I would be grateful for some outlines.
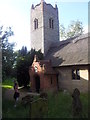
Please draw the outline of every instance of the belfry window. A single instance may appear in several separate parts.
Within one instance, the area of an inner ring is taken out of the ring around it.
[[[54,21],[51,17],[49,20],[49,28],[52,28],[53,30],[54,26]]]
[[[34,29],[37,29],[38,27],[38,19],[35,19],[34,22]]]

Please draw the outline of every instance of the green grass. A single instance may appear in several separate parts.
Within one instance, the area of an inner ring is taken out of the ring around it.
[[[3,101],[3,115],[2,113],[3,118],[28,118],[29,116],[29,108],[28,106],[26,110],[24,106],[23,107],[21,103],[18,103],[17,107],[15,109],[14,105],[14,101],[7,100],[7,102],[5,101]]]
[[[55,96],[49,96],[48,103],[49,104],[48,107],[49,107],[48,116],[50,118],[73,118],[72,113],[72,99],[71,95],[66,93],[60,92]],[[88,94],[83,93],[83,95],[81,92],[80,98],[82,105],[83,109],[81,118],[82,117],[83,118],[88,118]],[[79,116],[76,117],[79,118]]]
[[[11,86],[13,86],[14,82],[14,80],[17,80],[14,78],[8,78],[2,81],[2,85]]]
[[[72,114],[71,111],[72,113],[71,108],[71,103],[72,101],[71,96],[67,94],[62,94],[64,93],[60,92],[56,95],[54,96],[49,96],[48,103],[49,104],[48,107],[48,117],[51,118],[71,118],[72,117],[71,114]]]
[[[2,84],[0,84],[1,87],[2,85],[2,88],[6,88],[9,89],[13,88],[14,82],[14,80],[17,80],[14,78],[8,78],[4,80],[3,79]]]
[[[14,106],[15,102],[14,100],[9,100],[4,97],[5,91],[8,89],[4,88],[2,90],[3,94],[2,95],[2,118],[28,118],[29,116],[29,106],[27,106],[27,108],[24,107],[20,101],[18,101],[16,109]]]
[[[89,101],[89,94],[81,93],[80,98],[82,104],[83,110],[83,117],[88,117],[88,107],[89,109],[88,105],[89,107],[88,101],[89,103],[88,99]]]
[[[13,86],[7,85],[2,85],[3,89],[4,88],[10,89],[14,87]]]
[[[48,94],[48,118],[72,118],[72,99],[71,95],[66,93],[60,92],[57,93],[59,94],[55,94],[55,95],[51,93]],[[29,105],[25,108],[21,103],[22,102],[19,102],[17,107],[15,109],[14,106],[14,101],[8,100],[6,100],[3,96],[3,118],[18,118],[16,117],[20,118],[18,117],[23,118],[28,118],[30,114],[30,110]],[[86,94],[81,94],[80,97],[83,107],[83,118],[87,118],[88,116],[88,95]],[[4,94],[5,90],[5,88],[3,91]],[[34,98],[37,99],[37,97]]]

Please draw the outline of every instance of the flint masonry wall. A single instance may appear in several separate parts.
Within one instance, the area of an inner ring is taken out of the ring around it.
[[[44,16],[43,14],[44,20],[44,50],[46,54],[47,52],[50,47],[52,43],[59,41],[59,26],[58,13],[58,9],[56,6],[55,8],[50,4],[44,4],[44,14],[43,12]],[[55,28],[51,29],[53,28],[49,28],[49,19],[52,18],[53,20],[53,27]]]
[[[32,9],[31,10],[31,48],[36,49],[34,50],[38,50],[41,49],[43,53],[43,37],[44,39],[43,32],[43,9],[41,4],[39,5],[38,5]],[[38,29],[35,30],[34,27],[34,22],[35,18],[38,19]]]

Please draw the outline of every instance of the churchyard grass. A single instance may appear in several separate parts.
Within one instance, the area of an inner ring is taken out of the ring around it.
[[[82,116],[83,118],[88,117],[89,105],[89,99],[90,95],[89,94],[81,93],[80,98],[82,105],[83,111]]]
[[[29,106],[26,108],[22,105],[20,101],[18,101],[17,106],[18,107],[14,107],[14,98],[13,100],[7,99],[5,98],[4,94],[7,89],[8,88],[2,88],[2,94],[3,92],[2,97],[2,114],[3,112],[2,117],[5,118],[28,118],[29,114]]]
[[[5,118],[27,118],[29,114],[29,108],[28,106],[26,110],[19,102],[16,108],[14,106],[14,101],[9,101],[11,100],[4,101],[3,99],[3,105],[2,103],[3,107],[3,111],[2,109],[3,113],[2,115],[4,119]]]
[[[72,118],[72,99],[71,94],[62,92],[57,92],[59,93],[55,94],[49,92],[48,95],[48,118]],[[17,107],[15,109],[14,106],[14,101],[8,100],[6,100],[3,96],[3,105],[2,103],[3,107],[2,106],[3,110],[3,118],[28,118],[30,114],[30,109],[28,108],[30,108],[28,104],[26,107],[26,108],[20,103],[22,102],[19,102]],[[83,116],[81,117],[86,118],[88,117],[88,94],[81,93],[80,98],[82,102],[83,108]],[[3,88],[3,93],[5,92],[6,88]],[[38,97],[35,97],[35,99],[38,99]]]
[[[59,94],[53,95],[52,96],[50,95],[48,100],[49,104],[49,105],[48,108],[49,106],[48,117],[51,118],[73,118],[72,113],[72,99],[71,94],[62,92],[57,93]],[[80,97],[80,101],[81,99],[83,109],[82,114],[82,118],[88,118],[88,94],[84,93],[81,93]],[[77,117],[78,119],[78,116]]]
[[[14,78],[8,78],[2,81],[2,83],[3,87],[6,88],[12,88],[14,83],[14,80],[17,80]]]
[[[48,117],[51,118],[68,118],[72,117],[71,114],[72,111],[71,110],[72,105],[71,107],[72,100],[71,96],[69,94],[65,94],[62,92],[57,93],[59,94],[53,95],[49,95],[49,99],[48,100],[49,105],[48,108],[49,106],[48,111]]]

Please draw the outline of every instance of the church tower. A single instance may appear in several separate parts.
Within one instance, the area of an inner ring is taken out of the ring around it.
[[[57,6],[56,4],[54,8],[51,4],[47,4],[44,0],[41,0],[40,4],[35,5],[37,6],[32,5],[31,8],[31,48],[35,49],[37,51],[41,49],[41,52],[45,54],[44,55],[47,53],[51,45],[54,44],[54,43],[59,41],[59,25],[58,10]]]

